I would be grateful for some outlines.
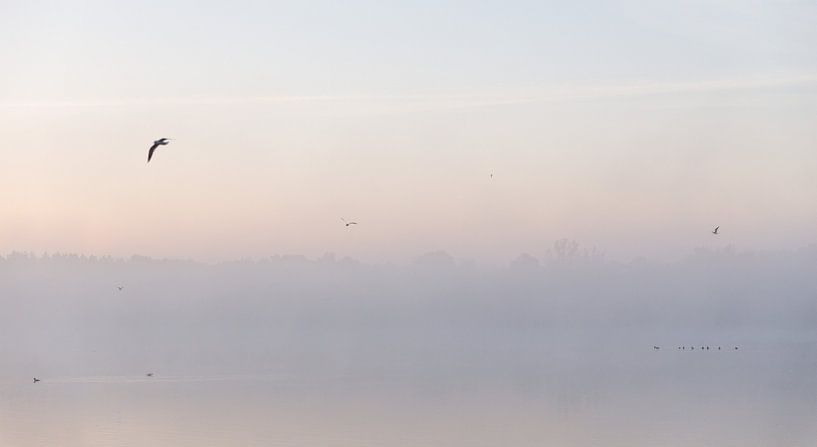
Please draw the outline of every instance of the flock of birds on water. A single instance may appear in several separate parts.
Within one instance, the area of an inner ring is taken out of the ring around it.
[[[158,147],[168,145],[172,140],[168,138],[161,138],[154,141],[148,151],[147,164],[152,160],[154,153]],[[358,222],[354,221],[349,221],[344,218],[341,218],[342,223],[347,227],[351,227],[353,225],[358,225]],[[720,226],[716,226],[712,232],[715,235],[720,235],[719,230]],[[698,349],[702,351],[706,350],[710,350],[710,346],[702,346]],[[686,350],[687,346],[678,346],[677,350]],[[145,377],[153,377],[155,373],[147,373]],[[37,377],[33,378],[33,383],[41,382]],[[125,287],[121,285],[116,288],[121,292]],[[661,346],[653,346],[653,350],[660,350]],[[695,346],[690,346],[688,350],[696,350]],[[488,178],[493,179],[493,173],[490,173]],[[737,350],[739,349],[736,345],[732,350]],[[719,345],[716,350],[722,350]]]
[[[700,346],[699,349],[700,351],[710,350],[710,346]],[[679,346],[678,345],[677,350],[687,350],[687,346]],[[712,347],[711,349],[720,351],[722,349],[721,345],[716,347]],[[662,348],[659,346],[653,346],[654,351],[655,350],[659,350]],[[694,350],[697,348],[694,346],[688,346],[689,350]],[[739,346],[735,346],[734,345],[733,350],[739,350]]]

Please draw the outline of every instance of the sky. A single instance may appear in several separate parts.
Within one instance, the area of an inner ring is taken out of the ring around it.
[[[0,251],[69,252],[121,256],[134,254],[215,261],[289,253],[317,256],[331,252],[368,261],[394,261],[439,249],[477,262],[505,262],[524,252],[541,255],[558,239],[572,239],[621,260],[641,256],[674,260],[698,248],[795,249],[817,242],[817,126],[817,5],[806,1],[572,2],[271,2],[148,1],[129,4],[0,0]],[[147,147],[161,136],[174,139],[145,165]],[[356,228],[344,228],[341,217],[361,222]],[[719,238],[709,233],[720,224]]]
[[[137,2],[0,0],[0,444],[19,445],[197,445],[356,445],[572,445],[758,445],[813,445],[816,437],[817,198],[817,3],[791,0],[587,1],[312,1],[308,2],[151,0]],[[173,139],[146,164],[148,146],[162,136]]]

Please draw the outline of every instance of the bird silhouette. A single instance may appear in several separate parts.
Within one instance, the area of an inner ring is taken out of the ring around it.
[[[158,146],[170,144],[169,143],[171,140],[167,138],[161,138],[161,139],[154,141],[152,145],[149,149],[147,162],[149,163],[151,160],[155,150],[159,147]]]
[[[35,377],[33,379],[33,383],[36,383],[40,381],[41,380]]]
[[[342,218],[341,219],[344,223],[346,227],[348,227],[352,225],[356,225],[359,223],[352,221],[347,221],[346,219]]]
[[[154,374],[152,373],[147,373],[146,376],[149,377],[153,377]]]
[[[719,233],[719,226],[716,226],[714,230],[714,231],[711,232],[715,235],[718,235]]]

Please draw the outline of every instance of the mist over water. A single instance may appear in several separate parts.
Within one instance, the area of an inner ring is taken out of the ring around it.
[[[698,250],[677,263],[656,263],[644,260],[618,264],[563,242],[543,258],[523,255],[503,267],[485,267],[458,261],[443,252],[427,254],[406,265],[369,265],[329,255],[313,260],[295,256],[216,264],[134,258],[126,260],[11,254],[0,263],[0,445],[389,445],[813,445],[817,437],[817,249],[809,247],[793,252],[762,253]]]
[[[241,1],[0,1],[0,447],[269,447],[814,447],[817,443],[817,246],[803,246],[817,241],[817,2],[783,0],[749,1],[503,2]],[[171,140],[150,158],[150,146],[161,137]],[[584,249],[563,235],[606,250]]]

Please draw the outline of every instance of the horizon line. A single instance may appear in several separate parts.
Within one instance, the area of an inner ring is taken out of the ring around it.
[[[4,254],[0,254],[0,262],[13,260],[21,258],[40,261],[55,258],[73,258],[89,261],[105,261],[126,262],[139,261],[188,263],[215,266],[223,264],[244,263],[260,263],[273,260],[294,260],[310,262],[332,261],[336,263],[349,262],[357,264],[374,266],[383,265],[390,266],[402,264],[389,261],[372,263],[362,261],[349,255],[339,255],[333,252],[327,252],[322,255],[312,257],[302,254],[292,253],[274,254],[262,257],[248,257],[211,261],[206,261],[189,257],[160,257],[138,254],[120,256],[108,254],[93,254],[70,252],[43,252],[39,254],[32,251],[21,251],[13,250]],[[817,243],[809,243],[798,248],[770,250],[740,249],[734,244],[716,248],[702,246],[695,247],[679,260],[704,252],[716,254],[726,254],[735,255],[792,254],[808,250],[817,250]],[[595,247],[585,247],[568,259],[590,259],[607,263],[630,263],[648,261],[665,263],[668,262],[640,255],[634,256],[628,261],[610,259],[605,252]],[[427,251],[405,258],[410,264],[415,264],[424,258],[440,255],[449,260],[456,266],[476,265],[478,260],[470,258],[458,258],[445,249]],[[503,263],[511,264],[519,259],[529,257],[538,261],[559,260],[558,256],[551,257],[547,249],[544,254],[534,255],[529,252],[522,252]]]

